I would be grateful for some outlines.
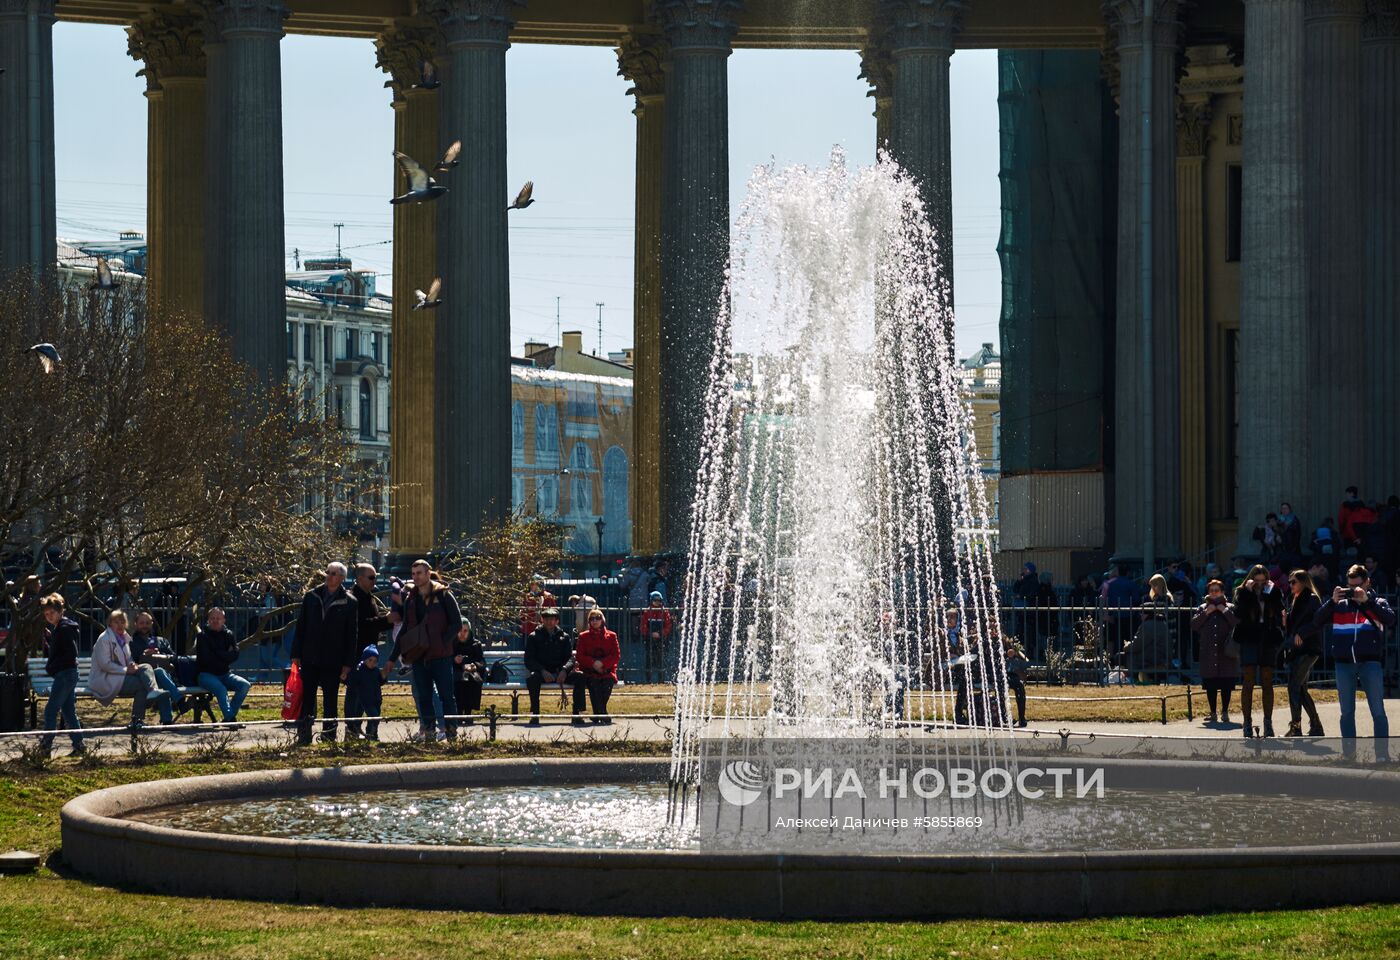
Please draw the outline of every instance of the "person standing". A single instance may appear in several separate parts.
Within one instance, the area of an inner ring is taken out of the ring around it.
[[[1025,676],[1029,662],[1024,650],[1009,636],[1003,638],[1003,651],[1007,685],[1015,698],[1017,717],[1016,726],[1021,729],[1027,726],[1026,715],[1027,693],[1025,685]]]
[[[206,627],[198,635],[196,643],[196,657],[197,685],[210,692],[219,703],[223,722],[234,723],[251,686],[250,682],[231,671],[232,664],[236,662],[240,653],[238,642],[232,632],[226,628],[226,616],[221,607],[209,608],[206,618]],[[230,690],[234,696],[230,702]]]
[[[1234,606],[1226,596],[1223,582],[1216,577],[1207,582],[1205,600],[1197,607],[1191,621],[1191,627],[1199,640],[1199,668],[1203,686],[1206,692],[1210,711],[1205,723],[1229,723],[1229,708],[1231,696],[1240,677],[1239,646],[1234,640],[1234,632],[1239,621]]]
[[[387,663],[381,669],[378,646],[369,643],[361,652],[361,659],[346,681],[345,709],[347,737],[362,737],[360,717],[369,716],[363,736],[372,741],[378,741],[379,718],[382,714],[382,688],[387,679],[389,668]]]
[[[527,637],[539,627],[542,621],[542,609],[558,606],[554,595],[545,588],[545,581],[543,576],[536,574],[532,579],[522,607],[522,619],[521,624],[522,636]]]
[[[303,746],[311,743],[318,690],[322,696],[323,718],[321,742],[335,741],[336,723],[331,718],[337,717],[339,687],[348,677],[358,660],[358,607],[344,586],[347,570],[343,563],[333,562],[326,567],[324,582],[303,596],[291,653],[291,663],[299,665],[302,678],[303,694],[298,724],[298,740]]]
[[[669,611],[665,608],[662,594],[658,591],[653,591],[649,598],[649,606],[641,612],[639,621],[641,634],[645,645],[645,670],[648,683],[666,680],[669,639],[673,629],[673,620]]]
[[[542,611],[543,624],[530,634],[525,641],[524,656],[531,713],[530,726],[539,726],[540,694],[544,683],[557,683],[562,690],[574,666],[573,637],[560,627],[560,611],[551,606]]]
[[[79,626],[75,621],[65,616],[65,601],[59,593],[53,593],[39,600],[39,609],[47,631],[48,656],[44,672],[53,679],[44,713],[44,730],[56,731],[60,714],[69,733],[73,754],[82,754],[85,750],[83,738],[79,732],[82,726],[76,713],[76,690],[79,678],[77,663],[78,658]],[[41,739],[41,750],[45,756],[51,751],[54,737],[49,735]]]
[[[159,708],[162,724],[172,723],[170,695],[157,683],[152,666],[137,662],[127,630],[128,618],[124,610],[116,609],[110,612],[107,619],[107,628],[94,645],[88,687],[91,694],[102,706],[108,706],[118,697],[132,698],[131,723],[133,729],[143,726],[148,701],[154,700]]]
[[[1257,564],[1251,567],[1235,594],[1234,603],[1239,622],[1236,632],[1236,639],[1240,647],[1243,678],[1242,701],[1244,736],[1249,739],[1256,735],[1252,722],[1253,691],[1257,681],[1261,692],[1261,705],[1264,716],[1262,736],[1273,737],[1272,716],[1274,702],[1273,689],[1274,671],[1283,645],[1283,603],[1279,591],[1275,589],[1265,565]]]
[[[392,625],[390,611],[375,594],[377,575],[375,567],[367,563],[358,563],[354,571],[354,583],[349,592],[356,605],[357,619],[357,643],[362,646],[379,644],[385,632],[390,630]]]
[[[574,654],[575,672],[573,676],[573,723],[581,726],[585,691],[592,704],[595,723],[612,724],[607,709],[611,692],[617,681],[616,671],[620,660],[620,646],[615,632],[607,629],[605,616],[601,609],[595,608],[588,613],[588,629],[577,637]]]
[[[447,719],[457,714],[453,678],[454,642],[463,622],[457,601],[446,585],[435,579],[427,560],[419,559],[411,566],[412,588],[403,599],[403,627],[396,641],[401,662],[411,665],[411,682],[420,728],[410,740],[429,742],[456,736],[456,721]]]
[[[470,715],[481,707],[483,685],[487,677],[484,647],[476,638],[470,622],[464,618],[454,645],[454,692],[458,714],[464,716],[466,725],[475,721]]]
[[[1372,589],[1364,566],[1356,563],[1347,570],[1347,587],[1337,587],[1316,614],[1316,622],[1320,627],[1330,623],[1332,628],[1330,651],[1336,672],[1342,739],[1356,738],[1356,693],[1359,688],[1364,692],[1373,723],[1373,737],[1388,738],[1389,730],[1384,704],[1383,662],[1385,647],[1385,631],[1396,625],[1396,614],[1387,601]]]
[[[1166,578],[1161,574],[1153,574],[1149,581],[1149,595],[1142,605],[1141,622],[1132,641],[1123,652],[1124,665],[1143,682],[1162,682],[1170,658],[1171,640],[1168,618],[1176,601],[1168,588]]]
[[[1299,568],[1291,573],[1288,581],[1290,593],[1289,603],[1284,615],[1285,639],[1285,653],[1289,668],[1288,687],[1290,714],[1290,724],[1285,736],[1301,736],[1301,715],[1306,710],[1310,723],[1308,737],[1319,737],[1324,735],[1317,709],[1307,688],[1309,674],[1322,654],[1321,629],[1316,623],[1316,615],[1322,604],[1322,600],[1309,574]]]

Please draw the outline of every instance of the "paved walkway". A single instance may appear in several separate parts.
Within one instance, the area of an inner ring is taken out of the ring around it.
[[[573,725],[567,716],[545,715],[540,726],[530,726],[519,720],[499,721],[496,730],[497,739],[541,743],[572,742],[665,741],[671,725],[671,716],[632,717],[615,716],[611,725]],[[1228,723],[1205,724],[1200,720],[1167,722],[1102,722],[1033,720],[1027,728],[1015,730],[1017,737],[1042,737],[1053,736],[1243,740],[1243,730],[1237,709]],[[206,749],[213,743],[229,737],[228,747],[239,749],[291,747],[294,732],[279,721],[249,723],[232,730],[210,725],[200,727],[184,724],[169,727],[149,726],[142,733],[149,745],[171,751]],[[84,734],[104,743],[104,749],[116,753],[129,749],[129,733],[122,728],[109,729],[105,731],[89,729]],[[386,742],[404,741],[417,729],[414,720],[382,720],[379,737]],[[18,757],[23,745],[37,742],[33,734],[19,737],[0,734],[0,760]],[[1327,737],[1339,736],[1339,704],[1326,702],[1317,704]],[[474,724],[461,726],[460,737],[487,740],[489,724],[479,716]],[[1358,703],[1358,734],[1363,737],[1371,736],[1371,719],[1364,701]],[[1286,702],[1273,714],[1275,732],[1282,735],[1289,723]],[[1400,700],[1387,700],[1387,711],[1392,723],[1400,726]],[[55,756],[68,753],[68,739],[60,731],[54,745]],[[1031,717],[1044,709],[1032,703]],[[1261,723],[1263,718],[1257,713],[1254,722]]]

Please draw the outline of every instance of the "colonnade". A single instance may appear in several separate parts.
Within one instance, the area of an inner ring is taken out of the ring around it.
[[[1244,180],[1238,515],[1247,526],[1282,499],[1333,497],[1339,468],[1372,489],[1398,475],[1394,444],[1364,444],[1326,427],[1384,396],[1394,400],[1400,259],[1400,0],[1245,0],[1247,134]],[[506,213],[506,57],[520,0],[418,0],[410,15],[386,24],[375,45],[393,95],[396,148],[428,164],[454,139],[463,141],[461,164],[440,202],[394,207],[394,376],[391,529],[395,548],[416,551],[510,510],[509,253]],[[700,417],[729,245],[728,58],[745,13],[744,0],[650,0],[643,23],[619,26],[618,71],[630,81],[637,126],[636,201],[634,529],[637,549],[684,548],[700,444]],[[148,234],[152,298],[205,314],[230,332],[239,356],[270,378],[283,370],[284,241],[279,43],[289,11],[279,0],[192,0],[154,8],[129,26],[130,53],[144,64],[149,105]],[[1180,533],[1180,347],[1178,338],[1177,75],[1183,41],[1183,0],[1110,0],[1103,6],[1120,107],[1115,413],[1117,552],[1175,553]],[[967,7],[996,0],[877,0],[860,64],[874,96],[878,141],[918,179],[940,243],[945,282],[952,293],[949,65]],[[54,248],[52,0],[0,0],[0,56],[12,74],[0,95],[0,269],[52,261]],[[1312,403],[1314,448],[1306,457],[1277,430],[1278,400],[1292,389],[1300,405]],[[413,312],[405,292],[443,276],[445,303],[435,313]],[[440,88],[416,87],[424,60],[435,63]]]

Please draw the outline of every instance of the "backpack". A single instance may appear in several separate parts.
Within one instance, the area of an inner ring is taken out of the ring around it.
[[[489,666],[487,673],[487,682],[495,684],[503,684],[509,682],[509,673],[503,661],[497,660]]]

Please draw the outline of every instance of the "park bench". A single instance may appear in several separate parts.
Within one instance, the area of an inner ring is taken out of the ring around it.
[[[30,715],[31,727],[38,728],[38,701],[40,697],[47,697],[53,685],[53,680],[45,671],[46,660],[42,658],[28,658],[27,669],[30,692]],[[207,714],[211,723],[216,720],[210,692],[201,687],[180,685],[180,689],[193,711],[193,723],[200,723],[202,715]],[[92,697],[88,687],[92,661],[90,657],[82,657],[77,660],[78,678],[77,697]]]
[[[497,663],[504,667],[510,679],[500,682],[487,682],[483,684],[483,692],[494,691],[508,692],[511,697],[511,715],[520,715],[519,703],[521,695],[529,691],[525,679],[524,652],[520,650],[494,651],[488,648],[485,657],[489,673]],[[625,682],[619,680],[614,688],[625,686]],[[557,686],[557,684],[547,684],[546,689]]]

